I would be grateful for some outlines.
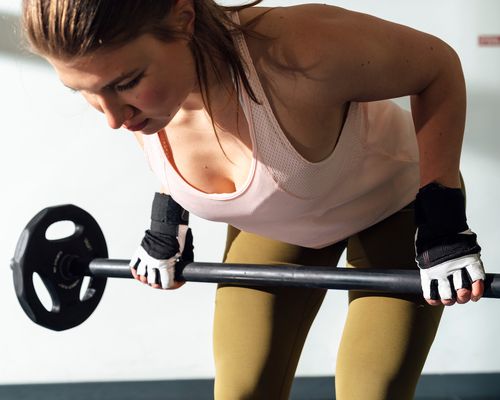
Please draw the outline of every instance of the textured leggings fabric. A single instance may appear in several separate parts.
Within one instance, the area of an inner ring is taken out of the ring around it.
[[[217,290],[214,326],[214,346],[216,373],[215,400],[283,400],[288,399],[296,368],[307,334],[326,293],[321,289],[263,287],[220,285]],[[412,400],[416,385],[436,332],[443,308],[427,306],[424,302],[406,295],[384,295],[352,290],[349,294],[349,307],[337,358],[335,377],[336,395],[338,400]],[[310,249],[279,242],[229,227],[225,258],[227,263],[288,264],[327,266],[336,265],[346,245],[348,266],[359,268],[415,268],[413,241],[414,234],[413,209],[409,206],[390,217],[343,242],[321,249]]]

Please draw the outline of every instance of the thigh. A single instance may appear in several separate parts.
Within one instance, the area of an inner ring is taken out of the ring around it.
[[[325,290],[317,289],[272,287],[257,287],[233,285],[219,285],[217,290],[214,326],[214,347],[216,370],[215,395],[216,400],[261,399],[287,399],[300,354],[308,331],[325,295]],[[245,232],[241,232],[229,227],[225,262],[263,264],[336,265],[343,249],[341,245],[319,250],[308,249],[279,242]]]
[[[337,361],[336,387],[338,398],[345,399],[381,400],[386,399],[412,399],[415,388],[429,350],[435,336],[443,308],[428,306],[419,296],[390,294],[385,295],[352,290],[349,294],[349,309]],[[410,205],[378,224],[363,231],[349,239],[347,254],[348,266],[359,268],[416,269],[413,240],[415,231],[413,206]]]

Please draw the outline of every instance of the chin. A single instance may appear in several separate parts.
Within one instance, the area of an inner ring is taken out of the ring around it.
[[[142,134],[149,135],[154,134],[161,130],[165,128],[167,124],[159,121],[153,121],[155,122],[150,122],[141,132]]]
[[[138,132],[142,133],[140,134],[147,135],[152,135],[158,132],[157,130],[151,131],[153,130],[147,129],[143,130]]]

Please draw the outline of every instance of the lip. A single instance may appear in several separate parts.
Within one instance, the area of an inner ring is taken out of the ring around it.
[[[147,119],[138,124],[130,126],[126,126],[124,125],[125,128],[130,131],[139,131],[145,128],[149,121],[148,117]]]

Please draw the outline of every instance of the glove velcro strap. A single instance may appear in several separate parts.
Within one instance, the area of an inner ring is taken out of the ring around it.
[[[189,221],[189,213],[184,209],[169,195],[159,193],[155,193],[151,213],[151,230],[162,233],[177,236],[178,232],[178,225],[187,225]]]
[[[158,260],[163,260],[168,259],[179,252],[179,244],[176,236],[167,234],[163,234],[155,231],[147,230],[143,239],[141,245],[148,254],[152,257]]]
[[[150,229],[151,231],[156,232],[167,235],[170,235],[176,238],[178,234],[179,224],[169,224],[153,220],[151,220]]]
[[[454,234],[434,241],[434,243],[422,243],[423,241],[418,238],[416,242],[416,250],[417,255],[416,260],[420,268],[427,269],[447,261],[474,254],[480,253],[481,248],[477,243],[477,235],[471,232],[472,233]],[[419,237],[420,232],[417,232],[417,237]]]
[[[434,182],[422,187],[416,197],[415,206],[415,219],[417,227],[426,227],[428,231],[432,231],[434,236],[438,237],[465,231],[469,228],[466,221],[465,203],[465,199],[461,189],[448,188]]]

